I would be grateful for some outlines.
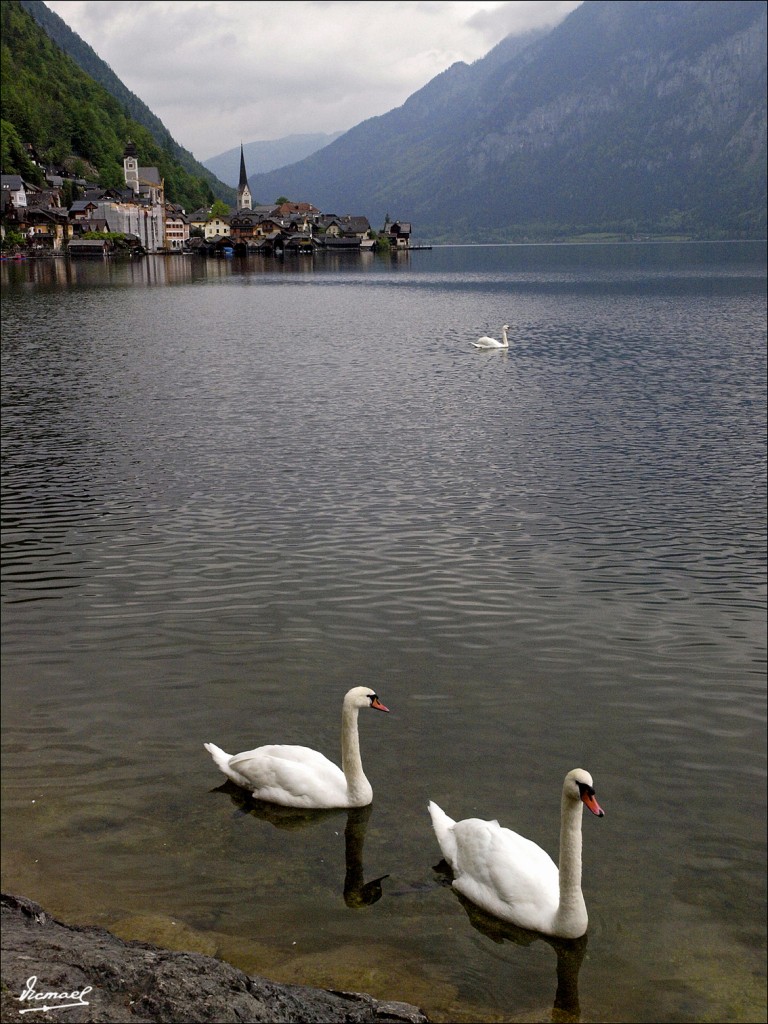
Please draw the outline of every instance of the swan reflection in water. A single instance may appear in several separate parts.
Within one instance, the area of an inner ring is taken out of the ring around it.
[[[348,809],[345,830],[345,873],[343,896],[346,905],[353,909],[369,906],[380,900],[383,894],[382,882],[390,875],[386,874],[365,883],[364,876],[363,851],[369,818],[372,812],[372,803],[362,807]],[[228,780],[212,791],[229,795],[239,812],[270,822],[274,827],[289,831],[295,831],[312,826],[344,812],[340,809],[317,810],[286,807],[254,799],[243,788]]]
[[[578,987],[579,974],[587,946],[587,934],[575,939],[563,939],[523,929],[494,917],[478,907],[452,887],[453,872],[445,860],[441,860],[433,869],[437,874],[440,885],[449,887],[464,909],[472,926],[479,932],[498,944],[508,941],[523,946],[529,946],[540,940],[551,946],[557,957],[557,985],[551,1019],[556,1024],[577,1024],[581,1020]]]

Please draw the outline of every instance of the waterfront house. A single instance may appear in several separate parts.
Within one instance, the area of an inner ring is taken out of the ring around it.
[[[204,236],[207,242],[219,238],[228,237],[231,233],[230,218],[221,216],[222,217],[211,217],[204,223]]]
[[[282,234],[281,244],[284,251],[289,253],[312,254],[316,246],[311,231],[301,231],[293,232],[289,231]]]
[[[2,193],[3,235],[6,229],[15,230],[26,236],[29,248],[38,251],[60,252],[68,238],[72,235],[67,212],[61,205],[60,191],[56,189],[43,189],[25,182],[19,175],[2,175]]]
[[[355,249],[360,248],[362,243],[370,239],[370,224],[367,218],[363,216],[342,215],[328,215],[317,218],[318,226],[323,232],[319,240],[326,248],[341,249]]]
[[[363,216],[339,215],[328,215],[318,218],[318,226],[322,228],[327,236],[356,238],[361,240],[370,236],[370,224],[367,218]]]
[[[248,248],[257,248],[262,236],[260,215],[249,209],[242,208],[230,217],[230,235],[234,244]]]
[[[234,243],[229,235],[216,235],[208,239],[204,240],[205,250],[209,255],[233,255],[234,249]]]
[[[45,252],[58,253],[63,252],[66,244],[74,233],[65,208],[47,207],[29,207],[25,210],[17,211],[17,227],[26,234],[28,243],[31,249]]]
[[[112,251],[113,245],[108,239],[72,239],[67,246],[67,254],[74,257],[106,257]]]
[[[188,220],[181,207],[168,204],[166,208],[165,226],[166,248],[172,252],[182,252],[190,236],[190,226]]]
[[[269,217],[264,217],[257,211],[242,210],[230,217],[230,232],[233,242],[239,247],[243,246],[249,249],[258,249],[262,251],[272,251],[286,233],[287,229],[287,224],[281,220]]]
[[[382,233],[388,239],[391,247],[397,249],[408,249],[409,243],[411,232],[411,223],[401,221],[390,222],[387,218]]]

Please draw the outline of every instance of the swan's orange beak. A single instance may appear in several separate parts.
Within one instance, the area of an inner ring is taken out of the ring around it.
[[[389,709],[384,705],[380,701],[378,697],[374,696],[371,700],[371,707],[384,712],[389,712]]]
[[[604,812],[596,800],[594,793],[591,793],[586,789],[581,796],[582,801],[589,810],[598,817],[604,816]]]

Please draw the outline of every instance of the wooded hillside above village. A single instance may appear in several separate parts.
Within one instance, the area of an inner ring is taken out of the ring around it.
[[[4,0],[0,7],[1,24],[0,107],[2,130],[0,163],[3,174],[19,174],[32,184],[44,185],[40,169],[29,160],[27,145],[31,145],[46,164],[60,164],[78,177],[96,180],[103,188],[123,186],[123,151],[130,141],[138,147],[144,163],[156,166],[164,180],[167,199],[192,210],[218,198],[233,201],[234,191],[221,183],[201,165],[199,175],[187,170],[171,152],[157,141],[150,130],[131,116],[124,105],[65,54],[16,0]]]

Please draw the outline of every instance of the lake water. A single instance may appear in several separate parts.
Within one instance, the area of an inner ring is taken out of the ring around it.
[[[368,255],[275,261],[152,257],[136,263],[41,261],[2,266],[3,678],[3,884],[70,922],[103,924],[123,936],[216,954],[255,974],[415,1002],[436,1021],[761,1021],[765,1019],[766,267],[762,243],[677,245],[445,247],[390,260]],[[584,889],[590,920],[587,943],[558,946],[477,921],[445,884],[425,805],[433,798],[452,816],[498,818],[556,855],[563,775],[577,765],[591,771],[605,818],[584,817]],[[341,696],[357,684],[373,685],[392,714],[360,714],[361,754],[375,793],[371,813],[276,818],[228,788],[201,744],[212,740],[232,753],[272,741],[306,743],[338,761]],[[510,352],[478,352],[469,341],[510,324]]]

